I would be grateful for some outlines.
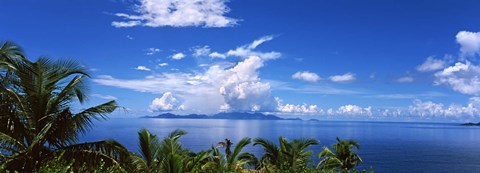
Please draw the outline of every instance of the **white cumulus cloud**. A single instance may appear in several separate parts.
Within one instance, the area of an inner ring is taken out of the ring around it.
[[[170,64],[166,63],[162,63],[158,64],[160,67],[168,66]]]
[[[139,4],[134,7],[135,14],[117,13],[115,15],[124,19],[123,21],[115,21],[111,23],[115,27],[130,27],[137,26],[160,27],[168,26],[175,27],[200,26],[207,27],[227,27],[236,25],[238,20],[236,19],[224,16],[231,10],[225,5],[226,1],[222,0],[139,0]]]
[[[363,108],[357,105],[348,104],[348,105],[341,106],[337,109],[336,113],[340,115],[362,115],[371,116],[372,114],[372,109],[370,106],[368,107]]]
[[[226,59],[226,55],[216,52],[213,52],[208,55],[208,56],[212,58],[215,58]]]
[[[172,55],[171,54],[171,58],[175,60],[179,60],[184,58],[187,56],[185,54],[181,53],[176,53]]]
[[[297,114],[295,113],[304,114],[313,114],[321,112],[317,105],[310,105],[306,104],[298,105],[291,104],[288,104],[284,105],[279,105],[278,110],[279,112],[286,113],[292,113]]]
[[[209,66],[204,73],[186,73],[182,72],[170,73],[164,73],[148,76],[142,79],[119,79],[106,75],[95,77],[93,81],[102,85],[130,89],[141,92],[148,92],[157,94],[167,92],[172,92],[184,100],[183,105],[191,111],[198,113],[216,113],[220,111],[243,112],[254,111],[273,112],[277,111],[278,103],[271,93],[270,83],[262,81],[258,75],[258,71],[263,65],[263,59],[253,56],[238,63],[233,67],[217,64]],[[204,101],[208,99],[208,104]]]
[[[145,66],[138,66],[134,69],[138,70],[145,71],[151,71],[151,69]]]
[[[465,118],[477,116],[480,114],[480,97],[471,97],[465,106],[456,104],[452,104],[449,106],[445,106],[441,103],[435,103],[431,101],[424,101],[416,99],[410,107],[409,105],[409,112],[411,115],[423,117],[461,117]]]
[[[225,104],[223,107],[227,111],[275,111],[278,104],[275,98],[271,94],[270,84],[267,82],[262,82],[258,76],[258,69],[263,67],[263,60],[256,56],[252,56],[239,63],[234,67],[227,70],[227,78],[220,88],[220,93],[224,96]]]
[[[194,57],[207,56],[210,54],[210,49],[208,45],[204,46],[197,46],[192,48],[193,54],[192,54]]]
[[[431,56],[427,58],[425,62],[418,66],[417,65],[417,70],[421,72],[425,72],[434,71],[441,69],[443,69],[447,64],[448,63],[444,60],[440,59],[435,59],[435,58]]]
[[[156,112],[159,111],[165,111],[180,110],[184,109],[184,107],[176,97],[175,98],[171,92],[166,92],[159,98],[155,98],[151,103],[149,107],[150,111]]]
[[[471,56],[476,54],[480,55],[480,32],[473,32],[465,31],[461,31],[457,33],[456,38],[457,43],[459,43],[461,47],[460,50],[463,56],[464,55]]]
[[[306,81],[311,82],[316,82],[321,79],[316,73],[314,73],[307,71],[299,71],[301,72],[297,72],[292,75],[293,80],[294,79],[297,79]]]
[[[351,73],[347,73],[342,75],[338,75],[330,76],[329,79],[333,82],[348,82],[353,81],[357,78],[355,78],[355,74]]]
[[[443,84],[449,86],[454,90],[464,94],[476,95],[480,95],[480,66],[474,65],[467,61],[466,63],[458,62],[454,66],[450,66],[434,74],[435,78],[434,84],[439,85]]]

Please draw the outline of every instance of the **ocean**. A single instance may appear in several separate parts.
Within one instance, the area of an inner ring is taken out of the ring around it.
[[[326,146],[331,147],[336,141],[336,137],[343,139],[355,139],[361,144],[358,153],[364,161],[358,168],[367,169],[372,168],[378,173],[433,172],[450,172],[455,173],[462,172],[480,172],[480,127],[473,126],[469,127],[453,123],[367,122],[325,121],[266,120],[227,120],[205,119],[158,119],[136,118],[112,118],[103,121],[95,122],[93,129],[81,137],[81,142],[101,140],[109,138],[117,140],[123,144],[130,150],[136,152],[138,151],[138,129],[146,128],[161,138],[176,129],[186,130],[188,134],[179,139],[185,147],[195,151],[205,150],[226,138],[230,139],[234,143],[244,137],[256,138],[260,137],[268,139],[278,144],[278,137],[283,136],[290,139],[314,137],[319,140],[321,144],[308,148],[314,151],[313,158],[316,165],[318,161],[317,154]],[[249,145],[244,151],[252,152],[258,156],[263,152],[260,146]]]

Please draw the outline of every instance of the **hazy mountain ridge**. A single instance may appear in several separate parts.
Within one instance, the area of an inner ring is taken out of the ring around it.
[[[220,113],[212,115],[195,114],[183,115],[178,115],[170,113],[166,113],[155,116],[146,116],[142,118],[151,118],[172,119],[222,119],[243,120],[302,120],[299,118],[283,118],[273,115],[268,115],[260,113],[242,113],[234,112],[232,113]]]

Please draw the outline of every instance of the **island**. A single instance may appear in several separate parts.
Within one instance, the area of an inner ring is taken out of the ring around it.
[[[212,115],[195,114],[183,115],[178,115],[170,113],[166,113],[155,116],[145,116],[141,118],[150,118],[171,119],[219,119],[240,120],[303,120],[299,118],[283,118],[273,115],[269,115],[261,113],[243,113],[233,112],[231,113],[220,113]]]
[[[480,122],[478,123],[474,123],[468,122],[470,123],[466,123],[460,124],[463,126],[480,126]]]

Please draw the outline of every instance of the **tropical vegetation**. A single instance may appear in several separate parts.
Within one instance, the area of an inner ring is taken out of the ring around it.
[[[85,83],[89,76],[88,71],[79,63],[69,60],[56,60],[46,57],[41,57],[33,61],[27,59],[19,46],[10,42],[3,42],[0,48],[0,172],[129,172],[152,173],[162,172],[171,173],[198,172],[330,172],[367,172],[354,170],[356,166],[362,162],[360,156],[354,152],[359,149],[359,144],[353,140],[341,140],[337,138],[337,143],[333,145],[333,151],[327,148],[319,153],[320,162],[315,166],[312,160],[313,151],[307,150],[310,146],[319,144],[318,140],[311,138],[289,140],[283,137],[279,137],[278,144],[263,138],[252,139],[247,137],[233,142],[229,139],[224,140],[204,151],[195,152],[183,147],[179,139],[188,133],[182,130],[175,130],[161,140],[145,128],[138,131],[138,151],[130,152],[121,144],[114,140],[108,139],[100,141],[79,143],[78,137],[93,127],[94,120],[106,119],[108,114],[118,108],[116,101],[109,101],[93,107],[78,109],[77,104],[83,105],[88,99],[88,88]],[[250,145],[263,147],[264,154],[258,158],[252,153],[242,151],[245,147]]]

